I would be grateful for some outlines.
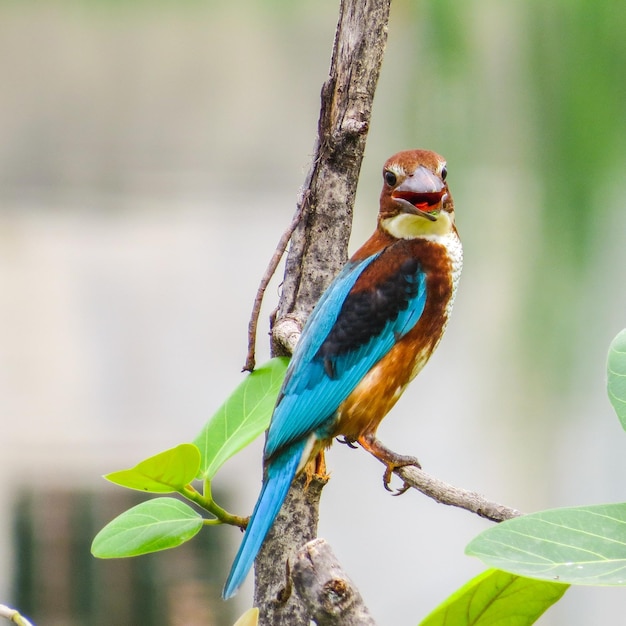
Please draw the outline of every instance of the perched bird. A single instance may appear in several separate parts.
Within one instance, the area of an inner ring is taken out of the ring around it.
[[[384,166],[380,208],[375,232],[352,257],[323,294],[305,326],[290,363],[274,411],[267,435],[264,453],[265,472],[263,486],[223,592],[225,600],[235,594],[252,566],[257,554],[283,503],[293,479],[315,455],[329,445],[334,437],[341,436],[349,443],[356,442],[380,459],[387,467],[384,480],[387,487],[394,468],[418,462],[414,458],[397,455],[379,442],[375,435],[379,424],[396,402],[409,382],[419,373],[439,343],[449,319],[462,266],[462,246],[455,227],[454,206],[446,181],[446,160],[433,152],[422,150],[399,152],[387,160]]]

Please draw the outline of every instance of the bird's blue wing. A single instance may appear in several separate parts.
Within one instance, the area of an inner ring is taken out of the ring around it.
[[[305,327],[289,368],[269,429],[265,452],[267,458],[271,457],[279,450],[290,443],[313,433],[323,437],[332,422],[335,411],[350,394],[369,370],[417,323],[423,311],[426,299],[426,278],[417,261],[411,257],[394,273],[374,287],[360,290],[355,288],[357,281],[369,265],[381,259],[383,252],[361,261],[350,263],[336,278],[322,297]]]
[[[308,319],[304,327],[299,341],[290,363],[285,379],[285,386],[295,371],[299,370],[303,364],[309,362],[314,356],[332,329],[337,319],[349,293],[362,273],[380,254],[376,254],[359,261],[348,261],[326,290],[322,295]]]
[[[302,441],[286,449],[276,456],[268,466],[262,489],[247,527],[246,532],[234,561],[223,591],[223,598],[227,599],[234,595],[245,579],[285,499],[290,486],[296,473],[306,442]]]

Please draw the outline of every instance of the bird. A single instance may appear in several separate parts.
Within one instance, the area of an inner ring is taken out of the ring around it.
[[[396,454],[376,439],[377,428],[413,378],[420,372],[441,340],[449,320],[463,264],[463,249],[455,224],[454,204],[447,182],[446,159],[429,150],[409,150],[396,153],[384,163],[380,204],[375,233],[356,251],[322,295],[304,327],[289,364],[266,435],[263,485],[222,593],[224,600],[233,596],[244,581],[284,501],[291,484],[307,463],[339,437],[353,446],[357,443],[385,464],[384,484],[388,489],[392,471],[400,466],[420,464],[412,457]]]

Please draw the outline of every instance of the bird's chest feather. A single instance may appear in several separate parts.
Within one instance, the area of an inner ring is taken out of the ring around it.
[[[462,248],[456,232],[436,240],[419,239],[399,242],[383,263],[370,268],[358,287],[369,293],[371,298],[376,285],[383,285],[389,291],[397,290],[395,303],[405,297],[400,306],[424,306],[418,319],[402,336],[397,336],[390,350],[369,370],[337,411],[334,434],[340,434],[355,438],[365,432],[374,432],[382,419],[397,401],[406,386],[421,370],[439,343],[449,319],[462,266]],[[412,299],[399,295],[401,280],[392,278],[402,274],[402,269],[411,265],[407,259],[412,259],[424,282],[425,300]],[[396,314],[392,310],[388,316]]]

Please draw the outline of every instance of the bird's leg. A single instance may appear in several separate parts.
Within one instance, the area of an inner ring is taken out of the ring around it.
[[[315,475],[325,478],[329,477],[328,476],[326,469],[325,457],[325,453],[323,449],[315,456]]]
[[[360,445],[383,463],[387,467],[383,476],[383,483],[385,488],[389,491],[393,491],[389,486],[391,479],[392,472],[399,467],[414,466],[421,469],[419,461],[415,457],[398,454],[388,448],[378,440],[374,434],[371,433],[360,436],[357,440]],[[408,489],[408,485],[405,484],[395,495],[400,495]]]
[[[320,479],[324,481],[328,480],[330,476],[327,472],[325,461],[325,454],[323,448],[305,465],[304,472],[306,476],[305,489],[306,489],[314,478]]]

